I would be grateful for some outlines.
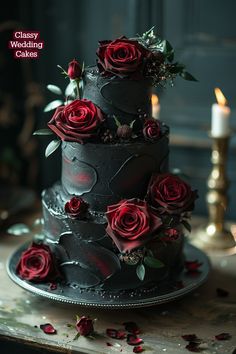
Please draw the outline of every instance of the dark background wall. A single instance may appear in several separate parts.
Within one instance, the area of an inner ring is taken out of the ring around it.
[[[0,60],[0,71],[6,76],[1,76],[1,92],[5,86],[19,102],[16,108],[18,129],[14,127],[16,135],[24,121],[24,113],[21,109],[26,95],[25,82],[34,82],[38,84],[43,98],[41,104],[35,105],[34,116],[34,128],[43,128],[52,114],[43,112],[43,105],[55,97],[44,88],[50,82],[64,88],[66,84],[56,65],[59,64],[66,68],[69,61],[74,57],[88,65],[94,64],[98,39],[113,39],[121,35],[132,36],[138,33],[142,33],[154,25],[159,35],[169,40],[176,50],[176,57],[187,65],[188,69],[200,82],[192,83],[177,79],[174,87],[156,90],[160,98],[161,106],[161,119],[171,127],[170,167],[180,169],[189,176],[192,184],[199,189],[200,197],[196,207],[196,214],[207,214],[205,198],[206,190],[206,180],[210,171],[210,155],[211,141],[206,134],[210,127],[211,105],[215,100],[213,87],[220,87],[227,98],[232,111],[231,119],[232,127],[236,128],[235,107],[236,103],[234,82],[236,74],[235,62],[236,50],[236,28],[234,20],[236,5],[235,1],[229,0],[223,3],[219,0],[105,0],[72,0],[68,1],[56,0],[33,1],[29,0],[16,0],[6,3],[6,9],[1,13],[0,24],[10,20],[19,22],[25,29],[32,29],[40,31],[40,36],[45,42],[45,47],[41,53],[40,58],[23,66],[11,59],[6,44],[12,34],[12,29],[0,31],[2,56],[7,58],[4,63]],[[50,185],[60,177],[60,152],[58,151],[46,160],[44,156],[44,150],[48,142],[48,138],[41,138],[33,155],[39,163],[34,186],[38,191]],[[236,182],[235,155],[236,139],[232,137],[230,147],[228,165],[228,172],[231,183],[229,192],[230,196],[230,203],[227,213],[228,218],[236,219],[236,212],[234,206],[234,198],[236,198]],[[6,141],[12,134],[12,127],[7,129],[0,127]],[[19,156],[26,166],[30,162]],[[26,178],[21,178],[22,184]],[[21,168],[21,174],[25,175]]]

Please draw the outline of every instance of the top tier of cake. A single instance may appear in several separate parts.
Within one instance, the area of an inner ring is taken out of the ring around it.
[[[113,130],[117,129],[114,117],[115,117],[123,124],[131,124],[131,122],[135,121],[134,130],[139,130],[143,125],[144,118],[150,118],[152,115],[151,99],[152,89],[151,80],[148,78],[142,78],[138,80],[126,78],[121,78],[116,76],[108,77],[101,76],[96,66],[85,69],[84,78],[84,83],[83,98],[90,100],[106,114],[108,128]]]

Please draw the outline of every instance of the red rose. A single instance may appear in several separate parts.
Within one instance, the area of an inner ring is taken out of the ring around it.
[[[88,208],[88,205],[82,198],[78,197],[72,197],[65,205],[65,211],[70,217],[75,218],[80,218],[84,216]]]
[[[100,45],[97,51],[97,55],[99,59],[97,64],[100,72],[103,74],[114,74],[121,77],[140,72],[142,71],[143,66],[145,59],[152,53],[144,48],[138,41],[134,40],[129,40],[125,37],[123,37],[112,41],[103,41],[99,42]]]
[[[132,250],[141,246],[149,240],[151,235],[157,230],[162,223],[160,218],[156,215],[146,202],[141,200],[135,199],[131,199],[129,200],[123,200],[118,203],[119,204],[108,206],[107,210],[106,215],[108,221],[108,225],[106,231],[107,233],[113,240],[120,252],[129,252]]]
[[[82,73],[82,69],[79,63],[76,59],[73,59],[68,65],[68,69],[67,73],[70,79],[76,79],[80,78]]]
[[[147,198],[150,203],[153,207],[158,208],[161,212],[165,212],[169,214],[180,214],[188,211],[192,211],[194,207],[194,202],[197,197],[197,191],[192,191],[190,185],[185,182],[177,176],[167,173],[153,176],[149,185],[148,190]]]
[[[153,141],[157,140],[160,136],[161,132],[160,126],[160,122],[158,120],[154,119],[148,119],[144,122],[143,133],[143,134],[146,140]]]
[[[93,333],[94,331],[93,323],[92,319],[91,319],[87,317],[83,316],[77,321],[76,326],[76,328],[79,334],[83,336],[87,336]]]
[[[179,240],[180,234],[179,230],[178,230],[174,228],[169,228],[164,231],[164,237],[162,237],[162,240],[165,241],[176,241],[178,238]]]
[[[46,245],[33,243],[27,250],[23,252],[19,261],[16,269],[17,273],[23,279],[36,282],[40,282],[44,281],[55,280],[55,278],[58,274],[56,269],[54,260],[50,248]]]
[[[61,140],[78,142],[82,144],[89,138],[93,137],[98,135],[98,130],[104,119],[103,115],[100,109],[97,107],[90,101],[86,99],[81,100],[77,99],[65,106],[61,106],[57,108],[52,118],[48,124],[49,128],[61,138]]]

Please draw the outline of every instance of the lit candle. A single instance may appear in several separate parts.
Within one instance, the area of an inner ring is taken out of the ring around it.
[[[152,117],[156,119],[159,119],[160,110],[160,106],[158,96],[154,94],[153,93],[151,98],[152,106]]]
[[[214,103],[212,106],[211,135],[214,137],[221,137],[228,136],[230,133],[229,121],[230,113],[230,109],[227,105],[227,101],[221,90],[219,88],[215,88],[215,96],[216,94],[217,103]]]

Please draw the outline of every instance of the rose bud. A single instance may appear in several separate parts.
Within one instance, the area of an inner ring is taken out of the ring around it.
[[[82,69],[79,63],[76,59],[73,59],[68,65],[68,69],[67,73],[70,79],[72,79],[72,80],[80,78],[82,73]]]
[[[144,124],[143,133],[145,139],[150,141],[154,141],[158,139],[159,138],[161,133],[160,124],[158,120],[154,119],[147,119]]]
[[[132,129],[129,125],[125,124],[124,125],[120,125],[117,129],[117,135],[119,138],[126,139],[130,138],[132,134]]]
[[[84,217],[86,212],[87,212],[88,208],[89,205],[83,199],[79,197],[72,197],[65,205],[65,212],[72,218],[80,218]]]
[[[88,317],[82,316],[77,322],[76,324],[76,328],[79,334],[83,336],[87,336],[93,333],[94,332],[93,321],[93,320]]]

